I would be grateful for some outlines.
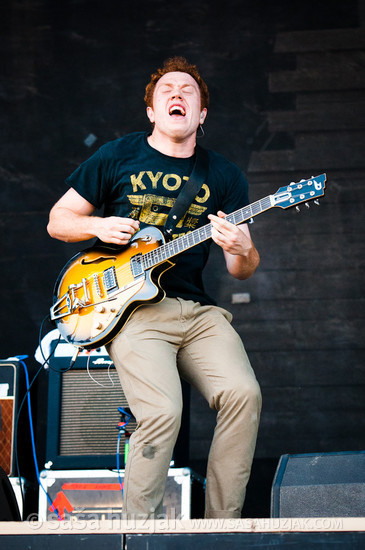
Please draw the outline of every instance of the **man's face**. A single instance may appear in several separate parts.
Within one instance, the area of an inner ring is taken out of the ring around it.
[[[183,140],[195,133],[199,125],[203,123],[206,116],[207,109],[201,109],[201,103],[200,90],[198,84],[192,76],[186,73],[180,72],[169,72],[162,76],[157,83],[153,95],[153,107],[147,107],[147,114],[151,122],[155,124],[154,130],[177,141]]]

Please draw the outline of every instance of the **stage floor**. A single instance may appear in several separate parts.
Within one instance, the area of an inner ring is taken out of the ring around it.
[[[63,550],[69,546],[74,550],[98,550],[102,547],[106,547],[110,550],[167,550],[173,548],[177,550],[193,549],[206,550],[226,550],[265,548],[273,545],[277,548],[294,548],[300,550],[312,547],[325,549],[330,546],[332,550],[362,550],[365,546],[365,518],[269,518],[235,519],[202,519],[182,520],[176,519],[137,521],[124,521],[117,518],[113,520],[87,520],[32,522],[0,522],[0,546],[9,550],[21,550],[28,548]]]

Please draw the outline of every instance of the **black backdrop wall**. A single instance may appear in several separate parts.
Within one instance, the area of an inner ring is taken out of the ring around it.
[[[148,129],[142,95],[151,72],[169,55],[183,55],[198,64],[211,92],[211,106],[202,145],[214,148],[238,164],[248,176],[252,201],[261,198],[287,183],[326,171],[328,176],[327,194],[320,207],[300,213],[276,210],[260,216],[250,230],[263,259],[255,277],[245,282],[234,281],[225,274],[221,252],[215,247],[204,278],[211,293],[234,314],[234,324],[243,339],[263,390],[264,407],[251,485],[267,483],[280,454],[364,449],[365,443],[365,401],[363,327],[364,310],[363,265],[364,147],[364,2],[360,0],[333,1],[252,0],[216,2],[189,0],[176,5],[161,0],[111,1],[64,0],[3,0],[0,9],[2,68],[0,92],[1,155],[0,176],[2,251],[0,259],[0,357],[28,353],[31,371],[37,368],[33,359],[42,319],[47,315],[55,279],[62,266],[81,247],[52,240],[45,232],[49,209],[65,190],[64,178],[103,143],[133,130]],[[191,465],[203,473],[215,418],[197,394],[191,401]],[[234,303],[238,293],[249,293],[249,303]]]

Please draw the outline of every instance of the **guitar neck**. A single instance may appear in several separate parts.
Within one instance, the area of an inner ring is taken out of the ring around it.
[[[169,242],[149,252],[143,254],[142,260],[144,269],[148,269],[165,261],[211,238],[212,230],[212,225],[209,223]],[[267,210],[275,206],[270,195],[225,216],[225,219],[234,225],[238,225]]]

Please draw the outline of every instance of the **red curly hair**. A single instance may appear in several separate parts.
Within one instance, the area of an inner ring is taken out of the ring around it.
[[[200,75],[196,65],[190,64],[184,57],[176,56],[166,60],[161,68],[157,69],[151,76],[151,80],[146,86],[144,99],[147,106],[152,107],[153,105],[153,95],[155,87],[159,79],[165,74],[169,72],[183,72],[188,74],[193,77],[199,86],[201,99],[201,108],[208,108],[209,104],[209,92],[206,84]]]

